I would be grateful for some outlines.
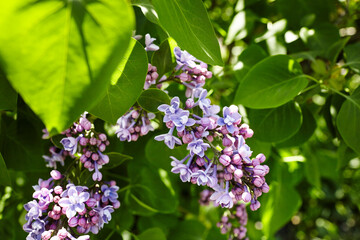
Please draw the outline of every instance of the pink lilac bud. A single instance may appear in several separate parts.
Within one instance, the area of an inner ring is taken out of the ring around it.
[[[52,234],[52,231],[44,231],[41,235],[41,239],[44,240],[49,240]]]
[[[189,109],[193,108],[194,104],[194,100],[192,98],[188,98],[186,101],[186,107]]]
[[[206,137],[209,142],[212,142],[214,139],[215,138],[211,135],[209,135]]]
[[[54,193],[57,194],[59,194],[60,195],[63,191],[62,187],[60,186],[56,186],[54,189]]]
[[[177,133],[178,137],[182,137],[181,138],[185,135],[185,131],[178,131]]]
[[[106,145],[102,143],[99,147],[99,150],[102,152],[104,152],[106,148]]]
[[[59,230],[57,234],[57,236],[61,238],[61,239],[65,239],[68,235],[68,233],[66,229],[64,228],[63,228]]]
[[[136,126],[134,129],[136,130],[134,131],[138,133],[139,131],[140,133],[141,127],[140,126]]]
[[[94,145],[93,146],[97,144],[97,139],[93,137],[92,138],[91,137],[89,141],[90,145]]]
[[[91,157],[92,152],[90,151],[86,151],[85,154],[86,157],[89,158]]]
[[[91,222],[94,224],[97,224],[99,221],[99,217],[98,216],[94,216],[91,218]]]
[[[254,167],[253,170],[254,174],[260,176],[265,176],[266,174],[266,172],[264,166],[260,165],[258,165]]]
[[[99,159],[99,155],[95,153],[93,153],[91,157],[93,159],[91,160],[97,161]]]
[[[254,188],[253,191],[255,195],[257,198],[261,196],[262,195],[262,191],[261,188]]]
[[[60,214],[61,212],[61,207],[57,205],[54,205],[53,210],[55,214]]]
[[[118,209],[120,206],[120,201],[116,201],[112,203],[114,209]]]
[[[252,159],[252,164],[254,167],[258,165],[260,165],[260,160],[256,158]]]
[[[80,226],[77,226],[77,232],[81,234],[85,233],[86,231],[86,229]]]
[[[185,134],[182,138],[183,142],[186,144],[192,142],[194,138],[193,138],[192,134],[188,133],[189,134]]]
[[[182,72],[184,73],[182,73],[179,75],[179,79],[182,81],[186,81],[190,80],[190,76],[186,73]]]
[[[260,208],[260,204],[261,205],[259,201],[257,200],[256,200],[250,204],[250,209],[253,211],[255,211]]]
[[[268,193],[269,191],[269,187],[267,183],[265,182],[262,186],[261,188],[264,193]]]
[[[227,182],[228,181],[232,180],[233,175],[230,173],[226,173],[224,174],[224,178]]]
[[[81,155],[80,160],[81,163],[85,163],[87,160],[88,159],[85,155]]]
[[[97,202],[94,198],[90,198],[86,201],[86,205],[91,208],[95,206]]]
[[[196,131],[194,135],[195,135],[196,138],[200,139],[202,137],[202,133],[197,131]]]
[[[86,161],[84,164],[84,167],[87,168],[91,168],[91,164],[92,165],[90,161]]]
[[[253,180],[253,184],[257,187],[261,187],[264,183],[264,182],[261,178],[257,177],[256,176]]]
[[[227,166],[226,170],[230,173],[234,173],[236,169],[234,165],[231,164]]]
[[[231,141],[232,140],[227,137],[226,137],[224,138],[223,139],[222,144],[224,145],[222,146],[228,147],[232,146],[233,142]]]
[[[53,236],[53,238],[52,236],[50,240],[63,240],[61,238],[57,236]]]
[[[263,167],[265,171],[265,175],[269,173],[269,167],[267,165],[263,165]]]
[[[100,201],[101,197],[101,195],[100,194],[96,192],[96,194],[95,192],[93,197],[96,201]]]
[[[227,166],[229,165],[231,161],[230,157],[224,154],[220,156],[219,160],[222,165]]]
[[[211,123],[211,120],[208,118],[202,118],[201,121],[201,125],[205,127],[210,127]]]
[[[81,137],[79,141],[79,144],[82,146],[86,146],[88,142],[88,139],[84,137]]]
[[[131,141],[137,141],[137,140],[139,136],[138,134],[132,134],[131,137]]]
[[[200,167],[205,165],[205,160],[202,158],[198,157],[196,160],[197,165],[200,166]]]
[[[107,140],[107,136],[103,133],[100,133],[102,134],[98,134],[100,135],[98,136],[101,141],[106,141]]]
[[[234,176],[238,178],[241,178],[243,175],[243,171],[240,169],[236,169],[234,173]]]
[[[78,225],[82,227],[84,227],[86,223],[86,219],[83,217],[81,217],[78,221]]]
[[[152,72],[154,73],[151,73],[152,80],[156,80],[159,76],[160,75],[156,72]]]
[[[211,71],[207,71],[205,75],[205,77],[209,79],[212,78],[212,72]]]
[[[59,197],[61,196],[54,196],[53,201],[55,202],[53,203],[58,203],[61,198]]]
[[[242,160],[240,155],[239,154],[235,154],[234,156],[233,154],[232,160],[234,164],[239,165],[240,165]]]
[[[51,177],[55,180],[58,180],[62,178],[62,176],[60,172],[56,170],[52,170],[50,173]]]
[[[249,192],[245,192],[242,194],[242,198],[244,202],[250,202],[251,200],[251,194]]]
[[[173,127],[174,127],[174,123],[171,121],[170,121],[166,123],[166,125],[169,129]]]
[[[226,147],[223,151],[224,154],[230,156],[233,154],[233,151],[231,147]]]
[[[256,158],[257,159],[259,159],[260,163],[263,163],[266,159],[265,155],[261,153],[257,155]]]

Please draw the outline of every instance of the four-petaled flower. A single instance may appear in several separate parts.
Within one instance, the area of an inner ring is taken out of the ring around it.
[[[157,38],[151,38],[150,34],[146,34],[145,37],[145,46],[146,44],[145,50],[148,51],[155,51],[159,50],[159,46],[158,46],[153,43],[156,39]]]
[[[171,121],[173,122],[176,127],[178,132],[180,132],[184,130],[186,126],[193,126],[196,122],[194,119],[190,118],[189,117],[189,111],[185,110],[186,111],[182,110],[183,111],[180,111],[176,114],[170,116]]]
[[[85,210],[85,205],[84,203],[89,199],[90,195],[88,192],[78,192],[78,191],[75,186],[71,186],[68,190],[67,195],[69,196],[68,197],[60,199],[58,204],[62,207],[66,207],[66,215],[68,219],[75,216],[77,212],[79,213]]]
[[[234,133],[235,129],[235,128],[234,124],[239,123],[240,123],[241,117],[241,116],[238,112],[232,111],[231,112],[232,108],[237,109],[233,104],[232,106],[228,107],[224,107],[223,112],[223,118],[220,117],[217,122],[220,126],[224,126],[225,125],[227,130],[231,133]]]
[[[154,139],[158,141],[164,141],[165,144],[171,149],[173,149],[175,145],[175,143],[179,145],[183,144],[182,143],[181,140],[176,137],[172,135],[174,128],[173,128],[166,134],[162,134],[155,137]]]
[[[180,178],[182,181],[183,182],[189,182],[191,178],[192,172],[188,166],[182,163],[182,161],[180,161],[173,157],[170,157],[174,160],[170,163],[172,164],[170,165],[174,167],[170,171],[177,174],[178,173],[180,174]],[[188,160],[191,161],[191,160],[192,159]]]
[[[197,155],[204,158],[205,152],[210,146],[208,143],[204,143],[202,139],[197,139],[188,144],[187,149],[190,150],[190,153],[193,157],[193,155]]]
[[[73,155],[75,154],[77,150],[78,138],[70,137],[66,137],[68,138],[64,138],[59,142],[63,145],[65,150],[68,151]]]
[[[118,192],[119,188],[118,186],[113,186],[109,187],[109,186],[104,184],[104,185],[101,186],[101,191],[103,192],[102,201],[105,202],[109,200],[112,202],[116,202],[118,197],[117,190]]]
[[[39,208],[43,210],[47,209],[48,205],[52,202],[53,202],[53,195],[50,193],[54,190],[52,189],[50,190],[46,188],[41,188],[41,190],[38,190],[33,193],[33,198],[38,199],[39,201]]]
[[[111,219],[111,213],[114,212],[113,206],[108,205],[103,208],[101,207],[100,206],[94,209],[99,215],[99,228],[101,229],[103,227],[104,223],[108,223]]]
[[[161,104],[158,108],[158,110],[165,113],[165,115],[163,119],[163,122],[167,122],[171,121],[170,116],[174,115],[175,114],[180,110],[179,105],[180,107],[180,101],[179,97],[175,97],[171,99],[170,105],[165,104]]]
[[[186,50],[183,51],[182,52],[180,48],[176,47],[174,48],[174,52],[176,59],[176,61],[178,65],[177,68],[179,69],[185,65],[186,66],[190,68],[194,68],[196,65],[195,61],[198,61],[195,57],[188,53]]]
[[[237,148],[238,152],[242,159],[248,163],[252,162],[251,161],[250,158],[252,154],[252,152],[247,144],[245,144],[245,140],[243,136],[240,135],[238,138],[238,144]]]

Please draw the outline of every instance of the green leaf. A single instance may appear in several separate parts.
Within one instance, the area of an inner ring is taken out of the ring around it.
[[[186,145],[179,146],[174,148],[175,149],[170,149],[162,142],[161,142],[154,140],[149,140],[146,145],[145,150],[146,158],[154,165],[160,168],[170,171],[171,167],[170,162],[172,161],[169,156],[173,156],[178,159],[183,159],[187,154]]]
[[[307,179],[309,183],[313,185],[319,189],[321,189],[321,183],[320,164],[319,160],[313,153],[317,151],[315,150],[311,144],[305,144],[303,150],[306,160],[304,169],[306,178]]]
[[[163,91],[158,89],[153,88],[155,89],[148,89],[142,92],[143,93],[139,96],[138,101],[139,105],[144,109],[149,112],[158,112],[158,106],[162,104],[169,104],[170,102],[169,96]]]
[[[170,234],[168,238],[172,240],[203,240],[203,233],[205,232],[205,228],[202,223],[196,220],[185,220],[177,225],[177,226]]]
[[[332,63],[335,63],[340,53],[344,48],[348,41],[349,41],[350,37],[346,37],[339,40],[333,44],[331,46],[327,51],[326,54],[327,59],[331,60]]]
[[[241,11],[236,14],[233,19],[229,27],[226,38],[225,43],[227,45],[228,45],[235,40],[236,41],[240,40],[246,37],[252,30],[254,26],[254,24],[258,18],[253,12],[249,10],[244,10],[246,11]]]
[[[302,116],[300,107],[294,102],[290,102],[277,108],[267,109],[258,109],[260,110],[253,109],[249,111],[250,126],[254,131],[254,136],[261,141],[266,142],[279,142],[289,138],[292,136],[300,129],[302,121]]]
[[[201,0],[175,0],[171,1],[167,0],[153,0],[152,2],[158,15],[160,24],[179,45],[182,49],[187,51],[200,60],[213,65],[224,65],[221,57],[219,44],[212,26],[204,6]]]
[[[126,161],[129,160],[134,159],[131,156],[123,154],[116,152],[105,153],[109,158],[109,163],[103,166],[105,167],[102,168],[106,169],[110,169],[115,168],[119,166]]]
[[[166,237],[162,230],[159,228],[152,228],[143,232],[139,235],[138,236],[139,240],[166,240]]]
[[[10,186],[11,185],[11,181],[10,176],[7,169],[5,162],[0,152],[0,185],[6,186]]]
[[[0,37],[0,49],[2,62],[6,76],[25,101],[42,120],[51,133],[60,132],[65,129],[86,110],[90,109],[104,95],[113,73],[128,47],[134,24],[134,18],[132,10],[126,0],[113,1],[109,0],[97,1],[64,1],[60,0],[48,1],[39,1],[26,0],[20,1],[0,2],[0,22],[4,33]]]
[[[239,103],[251,108],[273,108],[284,104],[292,99],[307,85],[308,81],[302,73],[302,69],[298,62],[285,55],[279,55],[266,58],[251,68],[251,69],[244,78],[237,90],[234,102]]]
[[[254,44],[249,46],[242,52],[238,58],[238,61],[234,67],[234,73],[237,80],[241,83],[244,77],[253,66],[260,61],[267,57],[267,53],[258,45]]]
[[[152,22],[156,24],[159,24],[159,20],[156,12],[153,5],[151,4],[150,0],[133,0],[132,3],[135,6],[139,7],[147,19]]]
[[[170,229],[176,226],[178,222],[178,219],[176,215],[176,211],[174,214],[156,214],[152,216],[148,217],[143,216],[139,217],[137,226],[140,231],[143,231],[150,228],[159,227],[166,235],[169,233]]]
[[[313,134],[316,128],[316,121],[313,115],[309,109],[303,106],[302,111],[302,115],[303,117],[301,126],[297,133],[285,141],[280,143],[276,144],[277,147],[283,147],[298,146],[306,142]]]
[[[360,57],[358,53],[360,52],[360,44],[359,42],[357,43],[346,46],[344,50],[346,57],[346,65],[350,66],[355,72],[359,73],[360,71]]]
[[[161,48],[153,54],[151,62],[152,65],[157,67],[157,73],[159,74],[159,78],[160,78],[166,73],[171,71],[175,68],[176,64],[173,60],[171,48],[169,43],[169,39],[167,39],[161,43],[159,47]]]
[[[133,105],[143,89],[148,67],[147,57],[146,52],[141,44],[132,38],[128,51],[123,58],[116,71],[112,77],[111,84],[108,88],[105,95],[90,112],[94,115],[113,124],[115,124],[118,118],[128,111],[131,106]]]
[[[6,78],[0,70],[0,110],[12,110],[12,111],[16,109],[17,102],[17,98],[18,96],[16,92],[12,87]]]
[[[263,204],[260,209],[261,213],[261,220],[263,224],[263,231],[266,237],[270,238],[274,234],[284,225],[290,220],[293,215],[297,212],[301,205],[302,201],[300,196],[294,188],[293,183],[288,179],[291,179],[291,174],[289,173],[287,164],[281,163],[277,165],[277,168],[281,168],[277,172],[277,181],[273,181],[270,185],[270,189],[269,193],[265,194],[261,201]]]
[[[336,123],[340,133],[347,145],[360,154],[360,120],[359,122],[360,116],[360,87],[358,87],[353,93],[343,104],[338,114]]]
[[[215,226],[213,226],[208,232],[206,238],[206,240],[225,240],[227,239],[226,235],[222,234],[221,233],[219,228]]]

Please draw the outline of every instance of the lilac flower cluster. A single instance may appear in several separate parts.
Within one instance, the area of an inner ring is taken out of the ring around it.
[[[26,217],[26,222],[23,226],[24,231],[28,232],[27,240],[86,240],[90,239],[89,235],[82,235],[90,232],[96,234],[107,223],[111,220],[111,214],[115,209],[120,207],[117,192],[119,188],[114,181],[100,185],[96,184],[91,188],[84,186],[77,186],[71,183],[66,184],[65,180],[65,176],[55,169],[50,172],[51,177],[47,180],[39,179],[38,185],[34,186],[33,200],[25,204],[24,207],[27,212]]]
[[[181,70],[180,74],[176,76],[187,88],[186,95],[189,98],[192,93],[193,88],[199,88],[204,86],[206,79],[212,78],[212,72],[207,69],[208,65],[198,60],[186,51],[182,51],[179,47],[175,47],[174,52],[176,59],[177,65],[176,70]]]
[[[156,81],[159,76],[159,74],[157,72],[157,68],[149,63],[148,66],[148,72],[145,81],[144,88],[145,90],[149,88],[151,85],[156,84]]]
[[[109,161],[109,157],[103,153],[106,149],[109,144],[107,137],[104,133],[97,133],[94,129],[90,121],[86,117],[86,112],[71,128],[67,129],[64,133],[67,137],[64,138],[59,142],[63,145],[64,149],[58,153],[50,148],[50,152],[52,153],[51,157],[44,156],[45,160],[49,162],[48,166],[56,166],[56,162],[60,162],[63,166],[63,159],[66,154],[74,158],[78,158],[85,168],[87,168],[90,172],[94,171],[92,177],[94,181],[101,181],[102,177],[102,173],[99,171],[105,163],[106,165]]]
[[[253,132],[247,124],[241,123],[242,117],[239,113],[238,107],[234,105],[223,108],[222,116],[218,115],[221,107],[211,104],[207,90],[202,88],[206,78],[213,76],[202,63],[185,51],[175,48],[175,54],[178,65],[176,69],[184,71],[177,77],[181,78],[181,83],[187,87],[187,98],[184,109],[181,105],[180,100],[177,96],[171,99],[170,105],[165,104],[159,105],[158,110],[164,113],[163,121],[169,130],[167,133],[154,137],[158,141],[163,141],[171,150],[177,145],[187,144],[188,154],[181,160],[172,157],[172,172],[180,175],[182,181],[204,186],[204,184],[215,190],[209,199],[224,208],[230,208],[239,201],[250,203],[250,209],[254,211],[260,207],[260,202],[256,199],[264,193],[268,192],[269,188],[264,177],[270,171],[267,165],[261,165],[265,160],[263,153],[251,159],[252,152],[245,140],[253,136]],[[195,62],[200,62],[199,66]]]
[[[155,114],[146,112],[146,111],[139,107],[132,107],[129,112],[122,116],[117,120],[116,128],[116,134],[120,141],[129,141],[127,142],[136,141],[141,136],[147,135],[149,131],[153,131],[154,129],[151,124],[151,120],[155,118]]]
[[[221,221],[216,224],[218,228],[220,228],[221,234],[225,234],[229,233],[229,239],[249,239],[246,236],[247,229],[245,227],[247,223],[248,217],[245,204],[237,204],[234,211],[226,212],[224,213],[221,219]]]

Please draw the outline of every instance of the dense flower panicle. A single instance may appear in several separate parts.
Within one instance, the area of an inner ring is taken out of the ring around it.
[[[155,114],[146,112],[146,111],[139,107],[137,109],[131,108],[129,112],[122,116],[117,120],[116,128],[116,134],[120,141],[129,141],[127,142],[136,141],[140,137],[138,136],[143,136],[154,130],[151,124],[151,120],[155,118]]]
[[[117,192],[119,188],[114,181],[108,183],[104,182],[101,186],[98,184],[90,188],[83,186],[77,186],[71,183],[66,185],[62,178],[57,180],[50,178],[48,184],[43,184],[43,180],[39,180],[39,186],[35,186],[35,191],[33,195],[34,199],[23,206],[27,212],[25,217],[27,221],[22,228],[29,233],[27,239],[35,240],[60,239],[70,240],[77,239],[90,239],[88,235],[83,235],[76,238],[69,232],[73,232],[72,228],[76,229],[76,232],[80,234],[86,234],[90,232],[97,234],[101,228],[111,220],[111,214],[115,209],[120,207]],[[59,224],[63,227],[59,230]]]
[[[229,239],[248,239],[246,236],[247,229],[246,228],[248,217],[245,204],[240,203],[242,204],[237,204],[234,208],[229,211],[225,212],[221,218],[221,220],[216,224],[218,228],[220,228],[221,234],[225,234],[229,233]]]

